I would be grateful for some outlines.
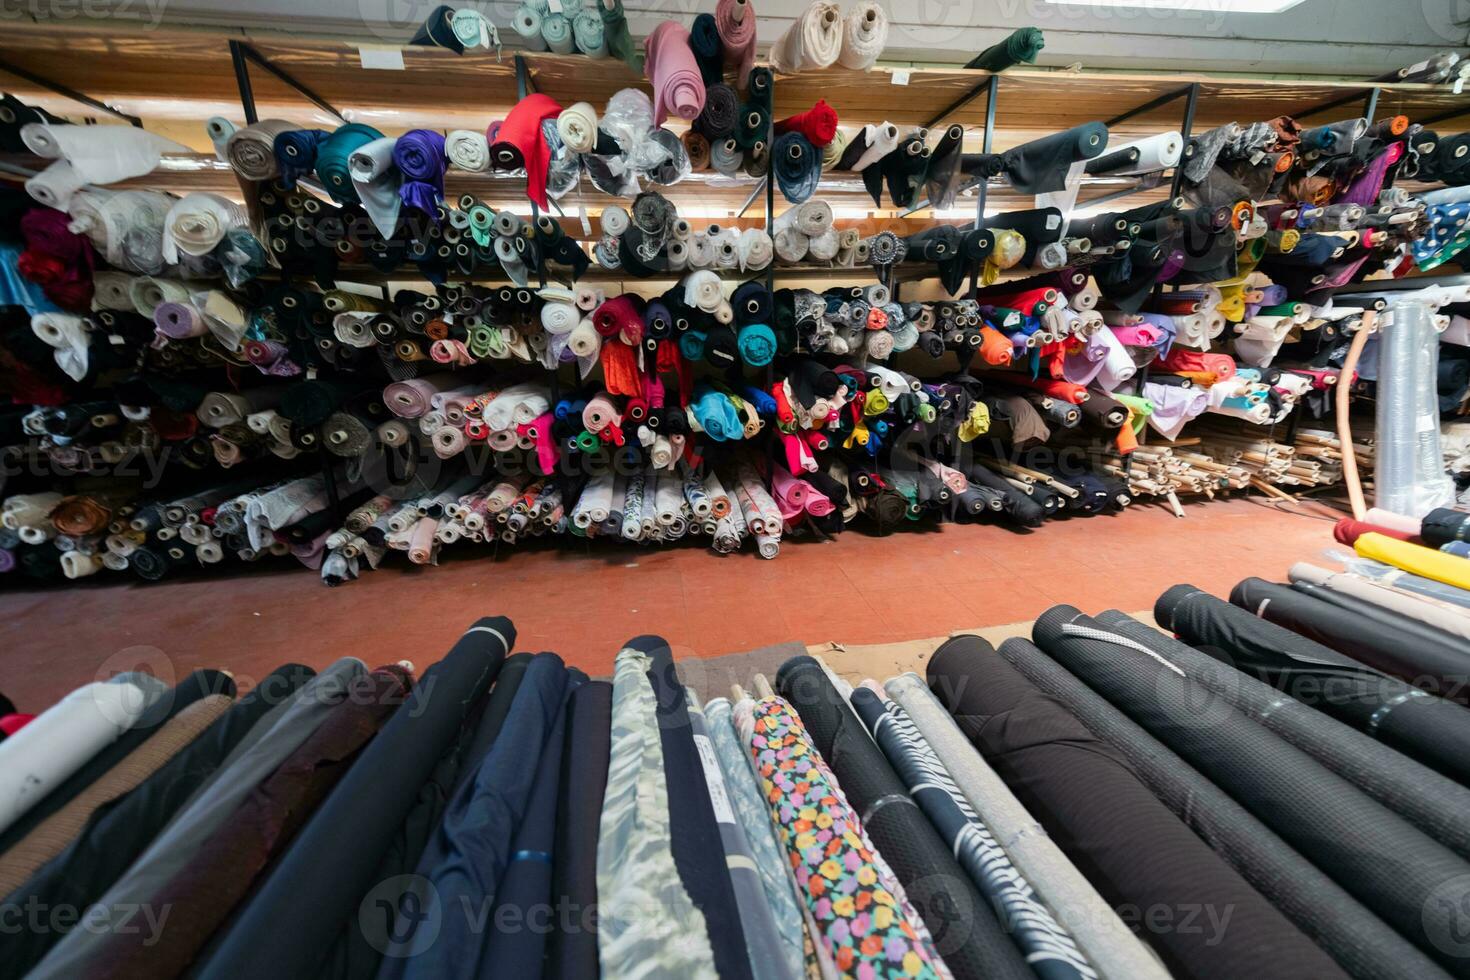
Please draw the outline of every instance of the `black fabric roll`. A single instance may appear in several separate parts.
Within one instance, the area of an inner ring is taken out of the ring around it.
[[[314,676],[312,668],[290,663],[275,670],[188,745],[132,791],[96,809],[75,840],[0,904],[7,908],[75,909],[79,914],[114,885],[203,782],[271,709],[283,702]],[[7,938],[4,957],[0,957],[0,978],[23,977],[70,930],[59,928],[26,930]]]
[[[1435,508],[1425,516],[1421,524],[1421,536],[1427,544],[1437,547],[1452,541],[1470,541],[1470,513],[1444,508]]]
[[[406,704],[387,723],[297,836],[291,847],[242,911],[197,976],[219,980],[247,975],[299,978],[317,977],[329,949],[325,941],[345,928],[354,929],[368,923],[356,916],[364,896],[373,885],[374,861],[363,859],[386,848],[412,809],[417,791],[459,733],[467,713],[489,687],[517,634],[506,617],[485,617],[473,624],[441,661],[425,671]],[[385,949],[390,922],[375,920],[386,931],[374,948]],[[392,908],[400,894],[380,896]]]
[[[1120,402],[1098,390],[1090,389],[1088,399],[1077,406],[1082,416],[1091,423],[1106,431],[1115,432],[1128,420],[1128,408]]]
[[[1190,978],[1339,976],[1333,965],[1223,859],[1156,798],[1121,753],[1091,733],[1063,704],[1044,694],[978,636],[958,636],[943,643],[926,668],[929,687],[969,739],[1064,852],[1113,907],[1125,910],[1170,909],[1232,910],[1228,927],[1195,931],[1134,927],[1176,976]],[[1301,953],[1294,965],[1282,958],[1285,953]],[[1292,969],[1310,963],[1312,969]]]
[[[484,704],[463,751],[463,758],[469,764],[460,768],[455,781],[455,791],[467,779],[472,777],[479,763],[492,747],[504,724],[526,671],[534,655],[528,652],[519,652],[505,659],[495,677],[493,686],[484,699]]]
[[[1185,672],[1189,678],[1309,755],[1462,856],[1470,855],[1470,791],[1359,732],[1284,696],[1274,689],[1112,609],[1096,618],[1108,628],[1144,645]]]
[[[1106,245],[1128,236],[1130,223],[1126,217],[1119,213],[1106,213],[1087,218],[1075,218],[1070,221],[1068,227],[1069,235],[1087,238],[1097,245]]]
[[[1115,640],[1101,625],[1069,606],[1056,606],[1037,619],[1032,634],[1038,645],[1218,785],[1409,940],[1456,975],[1470,975],[1470,962],[1456,955],[1446,941],[1452,935],[1459,901],[1470,902],[1470,864],[1303,752],[1218,698],[1201,707],[1196,688],[1164,663]]]
[[[947,208],[952,205],[959,186],[960,165],[963,154],[963,127],[956,124],[950,126],[936,143],[929,154],[924,179],[926,194],[931,206],[937,208]]]
[[[1021,264],[1030,266],[1033,262],[1040,246],[1061,240],[1063,224],[1060,210],[1055,207],[1008,212],[987,216],[982,225],[990,229],[1002,228],[1014,230],[1024,235],[1026,248]]]
[[[1012,148],[1002,154],[1004,169],[1017,191],[1026,194],[1039,194],[1059,191],[1064,188],[1068,170],[1073,163],[1098,157],[1107,148],[1108,130],[1101,122],[1089,123]]]
[[[689,38],[689,47],[698,64],[703,81],[708,86],[723,82],[723,50],[714,15],[709,13],[701,13],[695,17],[690,29]]]
[[[623,645],[625,649],[639,650],[651,657],[648,675],[657,703],[657,717],[669,803],[670,845],[679,876],[693,904],[704,914],[716,970],[721,978],[752,978],[742,923],[736,909],[735,891],[726,865],[722,841],[699,754],[689,722],[687,692],[679,678],[670,647],[661,637],[646,635],[633,638]]]
[[[1176,815],[1350,975],[1367,980],[1380,977],[1444,977],[1444,972],[1220,789],[1040,649],[1024,639],[1010,638],[1000,645],[999,654],[1048,695],[1064,705],[1093,733],[1117,750],[1154,794]]]
[[[1470,710],[1371,670],[1311,640],[1192,587],[1181,585],[1166,591],[1155,604],[1155,620],[1198,650],[1239,670],[1461,782],[1470,784]]]
[[[1347,614],[1356,617],[1360,616],[1387,630],[1397,632],[1411,645],[1421,642],[1436,646],[1455,645],[1463,643],[1463,638],[1459,638],[1423,621],[1350,595],[1308,582],[1296,582],[1289,586],[1292,590],[1331,606],[1335,606]]]
[[[881,203],[880,195],[874,176],[875,169],[888,188],[890,199],[895,205],[906,207],[914,203],[928,165],[928,159],[922,139],[912,136],[900,141],[895,149],[883,157],[881,161],[863,172],[865,183],[876,204]]]
[[[728,84],[721,83],[707,86],[704,107],[692,125],[713,142],[730,136],[734,133],[740,108],[738,98],[734,90]]]
[[[978,463],[969,468],[968,476],[971,481],[985,486],[1002,494],[1004,502],[1003,511],[1021,525],[1027,527],[1038,527],[1045,521],[1046,513],[1045,509],[1030,497],[1018,490],[1003,477],[984,466]]]
[[[62,783],[47,793],[0,834],[0,854],[7,850],[27,835],[34,828],[68,803],[155,733],[169,720],[191,704],[209,695],[222,694],[235,697],[236,685],[229,675],[217,670],[201,669],[191,673],[145,711],[131,727],[89,760]]]
[[[598,938],[596,927],[597,882],[596,863],[601,813],[609,767],[612,687],[608,683],[594,681],[583,685],[571,694],[562,766],[553,857],[553,901],[566,910],[548,940],[545,976],[550,980],[578,980],[599,975]]]
[[[737,287],[731,295],[730,301],[736,326],[744,326],[750,324],[770,324],[772,313],[772,295],[767,289],[763,280],[752,280]]]
[[[820,754],[831,767],[852,807],[860,814],[868,836],[887,861],[931,932],[937,950],[958,980],[998,977],[1034,977],[1014,944],[940,836],[908,794],[903,783],[814,658],[799,655],[783,664],[776,677],[776,690],[795,708]]]
[[[1232,604],[1331,647],[1354,660],[1456,703],[1470,704],[1470,687],[1465,683],[1470,674],[1470,652],[1462,641],[1451,640],[1445,633],[1442,640],[1423,631],[1429,627],[1408,632],[1411,642],[1406,642],[1406,632],[1311,597],[1291,588],[1249,577],[1237,585],[1230,596]]]
[[[1085,167],[1085,173],[1091,175],[1103,175],[1135,165],[1141,156],[1138,147],[1130,147],[1104,154],[1088,161]]]

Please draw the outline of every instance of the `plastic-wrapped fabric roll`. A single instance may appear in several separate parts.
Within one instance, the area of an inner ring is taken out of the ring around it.
[[[1427,911],[1429,896],[1470,890],[1465,860],[1224,701],[1212,702],[1202,713],[1185,680],[1152,654],[1138,651],[1133,640],[1118,642],[1107,629],[1070,606],[1058,606],[1039,617],[1032,632],[1039,646],[1223,789],[1409,940],[1443,964],[1457,970],[1456,958],[1431,939],[1446,927],[1445,909]],[[1285,975],[1315,975],[1322,969],[1305,960]]]
[[[1357,663],[1409,682],[1414,686],[1462,704],[1470,704],[1470,691],[1463,682],[1470,664],[1470,654],[1454,638],[1427,627],[1412,629],[1406,626],[1392,627],[1283,586],[1248,577],[1237,585],[1231,595],[1231,604],[1337,650]],[[1359,546],[1375,536],[1370,534],[1359,539]],[[1406,630],[1413,642],[1405,644]],[[1408,548],[1417,546],[1394,542]],[[1444,556],[1448,561],[1462,560]]]
[[[1453,503],[1453,488],[1444,470],[1435,382],[1439,342],[1431,311],[1421,302],[1399,302],[1390,308],[1391,324],[1380,337],[1377,412],[1378,433],[1374,478],[1375,504],[1380,508],[1415,517]]]
[[[793,228],[786,228],[776,230],[773,240],[774,250],[781,261],[790,264],[798,263],[806,257],[809,247],[809,238]]]
[[[560,54],[570,54],[574,48],[574,41],[571,21],[563,14],[547,12],[541,16],[541,35],[549,51]]]
[[[887,42],[888,28],[887,16],[883,8],[871,0],[864,0],[850,10],[842,25],[842,47],[838,60],[845,67],[853,70],[864,71],[872,67],[880,57]]]
[[[1032,63],[1044,47],[1044,36],[1040,29],[1032,27],[1016,30],[1003,41],[982,52],[965,65],[966,68],[998,72],[1022,63]]]
[[[1273,976],[1293,976],[1286,960],[1311,974],[1340,975],[1336,967],[1164,804],[1118,751],[1093,734],[1060,702],[1048,697],[977,636],[958,636],[941,645],[928,665],[928,687],[952,715],[954,721],[1073,863],[1086,871],[1089,881],[1111,905],[1162,903],[1175,907],[1198,903],[1233,907],[1232,924],[1241,930],[1208,938],[1176,930],[1150,933],[1149,943],[1170,970],[1182,976],[1245,976],[1260,971]]]
[[[908,796],[902,783],[815,659],[801,655],[783,664],[776,678],[776,688],[795,708],[823,759],[829,760],[851,806],[870,815],[864,829],[894,870],[934,937],[940,954],[957,978],[1033,976],[1019,952],[928,820]]]
[[[771,237],[763,229],[749,228],[741,232],[737,248],[740,258],[741,268],[756,271],[762,270],[769,266],[773,256],[773,249]]]
[[[840,6],[830,0],[814,0],[811,4],[798,15],[795,21],[773,44],[769,56],[772,67],[778,72],[792,74],[807,70],[829,67],[838,60],[842,50],[843,34]]]
[[[520,38],[527,50],[534,51],[547,51],[547,45],[542,33],[544,14],[528,3],[523,3],[516,10],[512,16],[511,24],[512,28]]]
[[[1061,191],[1066,188],[1069,170],[1074,164],[1100,155],[1108,145],[1108,130],[1102,123],[1089,123],[1007,150],[1003,155],[1004,169],[1014,187],[1022,193],[1034,195]]]
[[[1439,975],[1440,969],[1221,790],[1036,646],[1016,637],[1002,643],[998,653],[1046,693],[1064,704],[1092,731],[1120,752],[1165,805],[1222,855],[1247,880],[1354,977]],[[1099,619],[1122,632],[1122,624],[1104,618]]]
[[[1176,586],[1161,595],[1155,606],[1156,620],[1196,648],[1396,748],[1404,754],[1465,783],[1470,767],[1470,710],[1365,668],[1331,649],[1190,586]]]

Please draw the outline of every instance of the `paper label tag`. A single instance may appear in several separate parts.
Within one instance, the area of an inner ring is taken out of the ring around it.
[[[584,236],[590,236],[592,232],[592,227],[587,215],[586,207],[583,204],[579,209],[580,222]]]
[[[111,345],[118,346],[124,345],[126,342],[125,338],[120,335],[114,333],[108,335],[108,341]]]
[[[317,376],[317,371],[316,367],[312,366],[306,370],[306,380],[315,380]]]
[[[734,812],[725,787],[722,773],[710,739],[703,734],[694,734],[694,739],[705,773],[712,805],[718,823],[732,824],[736,822]]]
[[[1059,226],[1061,219],[1059,215],[1048,215],[1047,220],[1047,230],[1054,230]]]
[[[1416,423],[1416,432],[1421,433],[1436,430],[1440,427],[1436,416],[1427,414],[1418,416]]]
[[[897,86],[908,86],[911,73],[910,69],[896,69],[891,72],[891,84]]]
[[[563,6],[560,0],[548,0],[548,8],[551,13],[558,14],[563,14]]]
[[[394,46],[382,46],[360,45],[359,49],[361,68],[372,70],[404,70],[405,67],[401,48]]]

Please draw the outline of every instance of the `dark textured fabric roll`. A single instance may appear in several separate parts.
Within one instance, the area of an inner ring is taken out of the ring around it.
[[[484,700],[484,705],[463,753],[466,764],[457,774],[456,787],[472,774],[476,766],[493,745],[505,722],[533,655],[528,652],[521,652],[506,658],[495,677],[493,686]]]
[[[596,918],[597,891],[596,864],[601,811],[609,770],[612,687],[607,682],[593,681],[582,685],[570,695],[554,840],[552,900],[561,911],[548,941],[545,975],[549,980],[578,980],[599,975]]]
[[[1309,755],[1462,856],[1470,855],[1470,790],[1365,735],[1282,694],[1276,690],[1112,609],[1096,617],[1105,627],[1142,644],[1184,672],[1192,683],[1198,684]]]
[[[624,649],[637,650],[649,655],[651,667],[647,674],[657,702],[658,726],[663,750],[665,779],[668,787],[671,850],[682,882],[693,904],[703,912],[716,967],[722,978],[752,978],[741,920],[735,912],[735,892],[724,859],[723,846],[699,755],[689,722],[687,694],[678,674],[668,642],[659,636],[643,635],[623,643]]]
[[[580,671],[569,670],[562,703],[544,743],[526,808],[510,847],[510,860],[494,893],[495,907],[491,921],[497,924],[485,942],[481,957],[482,975],[533,977],[540,975],[549,938],[548,927],[554,922],[552,909],[553,849],[557,829],[561,774],[566,744],[569,696],[587,680]]]
[[[68,803],[155,733],[166,723],[186,707],[209,695],[218,694],[235,695],[236,687],[229,675],[209,668],[193,672],[147,709],[133,725],[23,814],[0,835],[0,854],[28,835],[33,829]],[[0,704],[0,715],[15,712],[12,705],[8,711]]]
[[[930,689],[1021,802],[1104,897],[1161,957],[1174,975],[1185,978],[1294,977],[1337,974],[1330,960],[1314,949],[1276,909],[1156,798],[1121,754],[1093,734],[1059,702],[1044,694],[978,636],[952,637],[936,651],[927,669]],[[1197,931],[1149,925],[1148,909],[1167,909],[1172,917],[1192,908],[1216,917]],[[1280,954],[1304,949],[1311,964],[1286,962]]]
[[[198,976],[220,980],[246,975],[298,978],[317,977],[330,949],[326,941],[343,929],[367,924],[362,920],[352,923],[367,892],[373,885],[374,862],[363,859],[386,848],[414,805],[418,788],[431,776],[436,763],[457,736],[466,715],[491,684],[517,634],[509,618],[488,616],[473,624],[441,661],[425,672],[406,705],[398,711],[324,803],[238,917]],[[405,886],[399,883],[397,892],[380,896],[373,907],[393,909]],[[384,950],[393,923],[376,920],[385,930],[373,947]]]
[[[957,863],[951,851],[907,793],[906,788],[814,658],[803,656],[790,659],[777,672],[776,690],[795,708],[819,752],[831,767],[852,807],[861,815],[869,837],[888,862],[933,936],[935,947],[959,980],[994,977],[1024,978],[1033,975],[991,909]]]
[[[1464,638],[1458,637],[1421,620],[1395,610],[1389,609],[1350,595],[1308,582],[1295,582],[1288,587],[1292,590],[1329,606],[1335,607],[1356,620],[1359,616],[1380,628],[1399,635],[1402,641],[1411,646],[1425,644],[1435,649],[1464,645]],[[1462,676],[1456,680],[1462,684],[1466,681]]]
[[[78,914],[110,888],[198,788],[267,713],[294,693],[315,674],[309,667],[292,664],[276,669],[164,766],[129,793],[96,809],[76,840],[3,901],[0,906],[24,908],[30,904],[45,909],[75,909]],[[20,977],[30,970],[70,930],[30,929],[6,939],[4,956],[0,958],[0,977]]]
[[[1460,704],[1470,704],[1470,652],[1462,641],[1451,640],[1446,633],[1438,640],[1421,629],[1408,632],[1383,625],[1361,614],[1356,614],[1300,593],[1292,588],[1249,577],[1232,589],[1231,604],[1328,646],[1362,664],[1406,681],[1418,688]]]
[[[735,130],[740,107],[737,95],[729,85],[722,83],[706,87],[706,96],[704,108],[692,125],[713,143],[731,136]]]
[[[1423,519],[1421,526],[1421,536],[1430,546],[1438,547],[1451,541],[1470,541],[1470,513],[1446,508],[1437,508],[1429,512]]]
[[[1032,633],[1038,645],[1218,785],[1409,940],[1456,975],[1470,975],[1470,960],[1454,956],[1452,943],[1460,901],[1470,902],[1470,864],[1315,760],[1218,698],[1201,707],[1188,681],[1149,653],[1123,658],[1130,644],[1119,645],[1098,623],[1069,606],[1057,606],[1040,616]]]
[[[1202,652],[1237,669],[1463,783],[1470,783],[1470,710],[1373,671],[1321,645],[1193,587],[1182,585],[1167,590],[1154,605],[1156,621]]]
[[[1085,173],[1089,175],[1102,175],[1130,167],[1137,163],[1141,154],[1137,147],[1130,147],[1125,149],[1103,154],[1088,161],[1085,167]]]
[[[1221,790],[1040,649],[1022,638],[1011,638],[1000,645],[999,654],[1048,695],[1066,706],[1089,730],[1117,750],[1154,794],[1251,884],[1350,975],[1366,980],[1383,977],[1413,978],[1446,976],[1444,972]]]
[[[1098,157],[1106,149],[1109,130],[1102,124],[1095,121],[1015,147],[1003,153],[1004,170],[1018,192],[1032,195],[1063,190],[1069,168],[1073,163]]]

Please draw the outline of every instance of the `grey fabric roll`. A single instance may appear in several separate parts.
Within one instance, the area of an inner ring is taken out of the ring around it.
[[[1015,637],[1002,643],[997,652],[1041,689],[1066,705],[1092,732],[1116,748],[1127,759],[1154,794],[1301,930],[1355,978],[1428,978],[1448,976],[1437,965],[1304,858],[1224,792],[1035,645]]]
[[[1034,624],[1033,639],[1043,649],[1193,765],[1393,927],[1455,975],[1470,976],[1470,959],[1456,954],[1470,951],[1470,944],[1459,939],[1458,909],[1470,907],[1470,864],[1306,754],[1217,697],[1202,705],[1181,670],[1064,604],[1045,612]]]
[[[704,770],[735,897],[753,976],[759,980],[800,980],[789,973],[784,959],[775,921],[743,830],[729,801],[729,795],[710,734],[709,724],[692,691],[685,689],[692,733]]]
[[[1461,855],[1470,857],[1470,790],[1356,730],[1310,708],[1284,694],[1137,621],[1114,609],[1097,616],[1098,622],[1149,647],[1231,705],[1285,739]]]
[[[354,679],[366,672],[366,666],[355,658],[343,658],[332,664],[258,722],[209,780],[196,793],[122,877],[88,910],[85,918],[28,975],[32,977],[69,978],[85,975],[87,962],[108,940],[112,928],[136,928],[133,918],[188,863],[198,858],[197,849],[235,810],[241,802],[324,722],[329,712],[342,701]]]
[[[907,712],[965,796],[1032,887],[1072,936],[1101,977],[1111,980],[1168,980],[1169,975],[1154,955],[1132,932],[1041,827],[971,744],[918,675],[909,673],[888,681],[884,688]]]

